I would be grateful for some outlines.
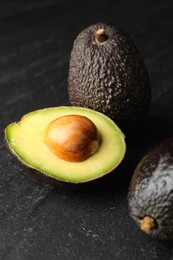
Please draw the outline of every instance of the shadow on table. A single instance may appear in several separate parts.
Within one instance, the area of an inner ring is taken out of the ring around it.
[[[129,185],[130,180],[135,169],[137,165],[144,155],[151,149],[165,139],[170,138],[173,132],[173,125],[162,118],[156,117],[147,117],[144,121],[140,123],[132,133],[126,137],[127,149],[126,155],[121,165],[111,173],[100,179],[90,183],[82,185],[76,185],[79,190],[82,188],[91,190],[92,189],[101,189],[102,191],[107,189],[112,191],[119,190],[123,188],[127,189]]]
[[[151,149],[158,144],[163,140],[170,137],[173,131],[173,125],[163,119],[159,118],[148,117],[139,125],[138,125],[132,133],[126,137],[127,151],[125,157],[123,161],[114,171],[99,179],[88,183],[80,184],[74,184],[58,182],[54,183],[54,179],[46,178],[45,179],[44,175],[37,172],[36,173],[44,182],[49,183],[54,185],[55,190],[60,188],[71,192],[76,191],[82,191],[91,193],[100,192],[98,191],[106,192],[108,191],[112,193],[118,192],[120,190],[128,190],[129,183],[135,169],[137,165],[144,155]]]

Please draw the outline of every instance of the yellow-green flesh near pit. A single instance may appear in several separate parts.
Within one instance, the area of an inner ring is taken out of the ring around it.
[[[99,178],[114,169],[122,160],[126,150],[126,146],[124,138],[124,135],[114,122],[104,115],[91,109],[76,107],[55,107],[53,108],[47,108],[34,111],[23,116],[20,122],[9,124],[5,130],[6,140],[10,149],[23,164],[39,171],[46,175],[58,180],[74,183],[78,183],[87,182]],[[101,138],[101,143],[97,152],[84,161],[80,162],[67,162],[57,157],[49,151],[44,142],[44,134],[47,127],[50,122],[55,119],[61,116],[75,114],[82,115],[89,118],[96,126]]]

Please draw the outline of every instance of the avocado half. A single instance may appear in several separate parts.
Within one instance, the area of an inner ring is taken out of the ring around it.
[[[162,142],[147,153],[142,159],[137,166],[131,181],[129,189],[128,197],[129,213],[141,230],[151,236],[155,238],[163,239],[173,239],[173,137]]]
[[[110,25],[105,23],[96,23],[82,30],[75,39],[71,53],[68,78],[68,87],[69,97],[72,105],[86,107],[99,111],[107,115],[119,125],[124,132],[130,129],[145,115],[149,108],[151,96],[151,88],[148,73],[143,59],[129,35],[117,26]]]
[[[124,157],[126,150],[125,138],[124,135],[116,124],[106,116],[93,110],[79,107],[67,107],[59,106],[61,107],[48,108],[37,110],[24,115],[18,123],[15,122],[7,126],[5,130],[5,139],[11,151],[19,160],[22,164],[35,170],[41,176],[45,176],[55,181],[54,184],[61,182],[77,184],[78,183],[85,183],[99,178],[107,174],[115,169],[120,164]],[[77,115],[86,117],[93,122],[100,136],[100,143],[98,149],[85,160],[78,162],[74,162],[63,160],[51,152],[46,145],[44,137],[47,128],[49,124],[58,118],[69,115]]]

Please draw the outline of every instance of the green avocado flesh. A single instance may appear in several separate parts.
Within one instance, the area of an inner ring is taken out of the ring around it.
[[[119,165],[125,155],[126,147],[124,135],[112,120],[100,113],[93,110],[79,107],[56,107],[52,108],[46,108],[31,112],[22,117],[21,121],[13,123],[7,126],[5,130],[5,137],[8,145],[13,154],[25,165],[38,171],[49,177],[65,182],[78,183],[87,182],[99,178],[109,172],[110,172]],[[47,147],[44,142],[44,134],[49,123],[59,117],[74,114],[81,115],[90,119],[96,126],[101,138],[101,143],[98,150],[86,160],[81,162],[70,162],[62,160],[53,154]]]

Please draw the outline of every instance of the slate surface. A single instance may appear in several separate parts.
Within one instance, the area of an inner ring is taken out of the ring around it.
[[[146,259],[150,260],[159,259],[173,259],[173,252],[172,243],[156,241],[141,232],[128,216],[127,201],[127,193],[129,181],[135,167],[141,157],[153,146],[173,133],[173,120],[172,116],[173,106],[173,42],[173,5],[171,1],[119,1],[109,1],[101,0],[64,2],[66,1],[21,1],[0,1],[0,127],[0,251],[0,259],[12,260],[53,259],[68,260],[88,259],[98,260],[106,259],[131,260]],[[5,146],[3,132],[4,127],[11,122],[19,120],[23,114],[39,108],[69,104],[66,85],[67,79],[69,57],[73,42],[77,34],[88,25],[99,21],[103,21],[121,26],[131,35],[145,60],[149,72],[152,85],[152,99],[150,112],[134,135],[132,139],[128,140],[128,149],[126,161],[117,174],[109,178],[98,187],[87,191],[68,191],[44,183],[21,166],[9,152]]]

